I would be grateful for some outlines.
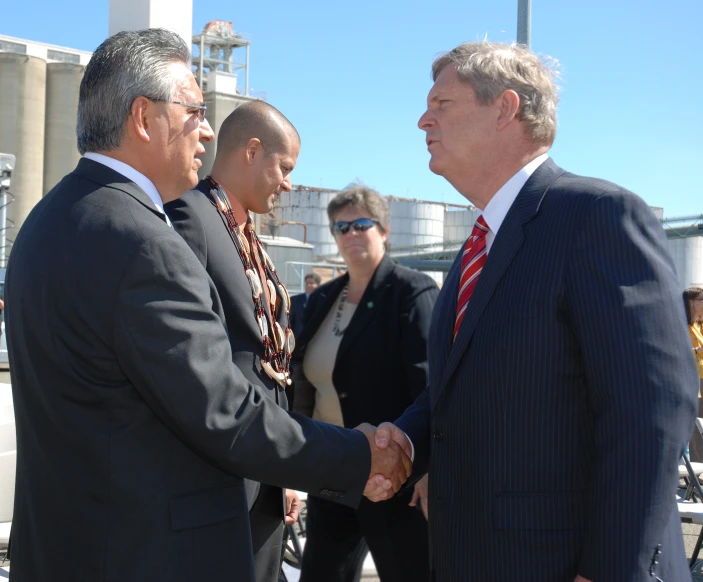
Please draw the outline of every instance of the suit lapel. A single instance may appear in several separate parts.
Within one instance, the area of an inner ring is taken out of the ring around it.
[[[551,159],[547,159],[531,176],[519,193],[506,216],[493,243],[455,340],[449,351],[449,354],[436,395],[435,404],[459,364],[486,307],[490,301],[497,286],[524,242],[524,225],[532,219],[538,211],[540,205],[550,186],[556,178],[565,172],[554,164]],[[454,320],[450,317],[456,310],[456,297],[450,302],[451,310],[446,316],[445,327],[440,332],[450,336],[452,332]],[[455,262],[450,288],[456,296],[458,287],[459,269]]]
[[[298,355],[303,354],[306,346],[317,332],[324,319],[332,308],[337,298],[349,279],[349,275],[345,274],[315,291],[308,300],[314,302],[310,307],[314,310],[309,321],[305,326],[301,334],[300,338],[296,338],[296,351]]]
[[[461,249],[444,282],[434,309],[430,336],[432,340],[427,347],[430,353],[430,387],[431,406],[433,410],[441,393],[440,386],[442,386],[443,373],[452,347],[452,336],[456,314],[456,308],[460,274]]]
[[[383,259],[377,268],[362,297],[344,334],[338,350],[337,358],[342,357],[345,352],[354,344],[354,341],[374,317],[383,304],[383,298],[390,284],[386,282],[387,275],[394,269],[394,264],[388,256],[384,255]]]

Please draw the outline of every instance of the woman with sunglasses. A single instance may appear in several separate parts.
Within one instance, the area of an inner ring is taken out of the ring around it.
[[[692,287],[687,289],[683,293],[684,304],[692,345],[693,354],[698,368],[700,385],[698,397],[699,408],[698,411],[698,416],[703,418],[703,402],[701,399],[703,388],[703,288]],[[690,449],[690,460],[698,462],[703,462],[703,439],[697,429],[695,429],[689,445]]]
[[[377,192],[359,185],[351,185],[336,196],[327,207],[332,233],[348,269],[346,274],[318,288],[310,297],[303,319],[303,328],[295,353],[294,410],[325,422],[352,428],[364,422],[375,425],[398,417],[424,389],[427,383],[426,344],[432,310],[439,290],[435,282],[426,275],[397,265],[387,256],[390,215],[387,203]],[[348,582],[359,579],[368,544],[381,582],[425,582],[429,580],[428,539],[427,524],[421,510],[408,506],[412,493],[411,489],[387,501],[373,504],[364,498],[357,510],[308,495],[307,508],[307,535],[300,582]]]

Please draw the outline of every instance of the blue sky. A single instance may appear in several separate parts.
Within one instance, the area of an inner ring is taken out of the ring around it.
[[[386,194],[455,203],[467,203],[447,182],[428,171],[424,134],[416,126],[431,84],[429,71],[434,56],[466,40],[488,39],[509,42],[515,40],[517,0],[441,1],[358,0],[350,3],[311,1],[227,2],[223,0],[194,0],[193,30],[199,33],[206,22],[217,19],[232,21],[234,29],[252,39],[250,86],[284,112],[299,129],[303,143],[293,183],[317,187],[340,188],[358,179]],[[560,60],[562,76],[558,134],[551,154],[557,163],[572,172],[609,179],[635,191],[651,205],[664,207],[666,217],[703,213],[703,191],[699,177],[703,160],[702,129],[699,100],[703,90],[700,42],[703,4],[700,0],[592,0],[583,2],[532,0],[532,49]],[[3,2],[0,33],[91,51],[107,36],[109,0]]]

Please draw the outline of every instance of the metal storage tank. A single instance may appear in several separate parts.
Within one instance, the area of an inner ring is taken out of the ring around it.
[[[685,238],[670,238],[668,241],[670,250],[673,256],[677,273],[682,290],[688,287],[694,286],[703,287],[703,234],[700,236],[693,236]]]
[[[444,240],[445,244],[453,244],[451,243],[463,244],[471,234],[474,224],[478,217],[480,212],[477,208],[447,207],[445,211],[444,230]]]
[[[282,196],[278,201],[277,208],[273,210],[276,218],[281,221],[290,221],[303,223],[307,225],[307,242],[314,246],[314,255],[319,256],[336,257],[338,253],[337,245],[330,231],[327,213],[327,207],[332,198],[339,192],[335,190],[327,190],[302,186],[294,186],[292,191]],[[301,228],[296,225],[280,225],[279,236],[289,237],[297,239],[301,239]]]
[[[85,70],[85,66],[67,63],[49,63],[47,67],[46,80],[46,109],[44,155],[43,196],[52,189],[63,177],[74,169],[80,157],[77,147],[76,127],[78,102],[81,82]]]
[[[390,238],[391,248],[395,250],[411,247],[434,245],[442,245],[444,238],[444,204],[413,200],[407,200],[388,197],[391,215],[391,227]]]
[[[0,151],[16,155],[16,167],[13,175],[11,192],[16,199],[7,207],[8,228],[7,233],[8,247],[16,237],[16,233],[35,204],[41,199],[43,191],[43,177],[46,89],[46,79],[47,63],[42,59],[21,54],[7,53],[0,53],[0,85],[3,95],[0,111]]]

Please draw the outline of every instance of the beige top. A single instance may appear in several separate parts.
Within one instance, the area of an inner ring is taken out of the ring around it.
[[[332,378],[338,350],[343,336],[337,336],[332,332],[342,294],[339,296],[308,345],[303,362],[303,371],[307,379],[315,388],[315,404],[312,418],[321,421],[343,427],[344,423],[339,399]],[[346,329],[358,305],[345,301],[339,326],[342,330]]]

